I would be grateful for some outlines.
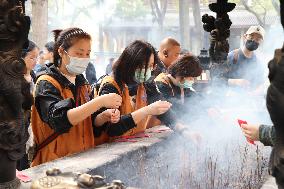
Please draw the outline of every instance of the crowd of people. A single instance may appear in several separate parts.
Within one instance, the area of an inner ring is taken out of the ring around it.
[[[104,143],[111,142],[117,137],[137,134],[157,125],[163,124],[178,132],[182,133],[190,131],[178,114],[187,114],[187,101],[195,96],[200,96],[193,87],[197,77],[201,75],[202,71],[199,59],[191,53],[186,51],[182,54],[181,46],[178,41],[170,37],[165,38],[161,43],[158,50],[148,42],[140,40],[136,40],[130,43],[116,60],[111,59],[107,69],[107,74],[97,82],[94,65],[90,62],[91,48],[91,35],[79,28],[69,28],[64,30],[54,30],[54,42],[47,43],[42,51],[37,46],[34,42],[30,41],[28,49],[23,49],[22,57],[26,63],[27,71],[24,78],[31,83],[31,92],[33,96],[34,103],[31,110],[31,117],[28,125],[34,146],[33,154],[25,157],[18,162],[18,169],[20,170],[54,160],[61,157],[84,151]],[[228,60],[229,71],[224,73],[228,86],[235,85],[256,92],[262,83],[257,83],[248,75],[242,74],[243,70],[260,68],[259,63],[254,53],[257,48],[264,38],[264,29],[260,26],[251,26],[244,36],[244,46],[229,53]],[[273,127],[243,124],[242,128],[245,135],[253,140],[259,140],[265,143],[273,137],[272,133]]]

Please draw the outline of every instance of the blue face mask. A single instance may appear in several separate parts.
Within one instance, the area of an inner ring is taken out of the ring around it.
[[[138,83],[142,83],[150,79],[151,75],[151,70],[149,69],[148,68],[145,75],[145,69],[142,69],[140,72],[140,69],[137,69],[135,72],[134,80]]]
[[[179,87],[184,88],[192,88],[192,87],[194,83],[194,81],[193,80],[187,81],[189,80],[185,80],[184,83],[179,82],[179,84],[178,82]]]

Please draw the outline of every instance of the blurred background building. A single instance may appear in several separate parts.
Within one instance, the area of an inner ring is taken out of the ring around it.
[[[143,39],[148,41],[158,48],[161,39],[167,36],[171,36],[177,39],[181,44],[183,49],[187,49],[197,55],[198,55],[201,49],[209,47],[209,34],[203,31],[201,19],[203,14],[215,14],[208,9],[208,3],[216,2],[213,0],[135,0],[131,1],[125,0],[82,0],[78,1],[74,0],[27,0],[27,13],[33,19],[30,37],[33,40],[42,48],[47,41],[53,40],[51,30],[70,27],[80,27],[89,32],[93,38],[93,59],[101,66],[96,66],[98,73],[105,69],[110,57],[116,57],[121,53],[125,46],[135,39]],[[236,9],[229,13],[231,19],[233,23],[231,27],[230,48],[234,49],[239,47],[241,42],[240,38],[250,25],[262,25],[266,29],[268,34],[264,42],[263,48],[269,51],[279,46],[281,41],[271,44],[268,39],[277,37],[281,38],[282,31],[279,20],[279,0],[228,0],[237,4]]]

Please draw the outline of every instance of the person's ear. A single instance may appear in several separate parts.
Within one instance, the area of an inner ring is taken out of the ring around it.
[[[62,57],[64,53],[64,51],[62,47],[59,47],[58,49],[58,53],[60,57]]]
[[[247,34],[244,34],[241,38],[243,43],[245,43],[247,39]]]
[[[163,50],[163,53],[166,58],[168,57],[168,51],[167,50]]]

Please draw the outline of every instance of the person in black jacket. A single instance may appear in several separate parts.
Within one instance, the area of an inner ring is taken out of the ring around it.
[[[26,73],[24,76],[24,77],[30,84],[30,88],[26,88],[25,90],[32,95],[32,92],[34,84],[36,77],[34,72],[33,69],[37,62],[39,53],[39,49],[35,43],[31,41],[29,41],[29,43],[28,48],[22,50],[22,58],[23,58],[26,65],[26,69],[27,69]],[[29,168],[28,154],[25,153],[23,157],[23,158],[17,161],[17,169],[19,170],[23,170]],[[26,125],[28,129],[29,128],[30,122],[30,116],[28,113]],[[27,104],[31,104],[32,102],[32,98],[30,102],[26,102]],[[30,111],[31,110],[27,111],[30,112]]]
[[[174,104],[176,104],[172,107],[180,108],[181,104],[185,104],[189,97],[194,96],[196,92],[193,88],[195,77],[197,77],[201,74],[202,70],[200,66],[199,59],[191,54],[187,54],[182,56],[171,65],[168,69],[167,73],[162,73],[154,80],[160,93],[165,98]]]
[[[86,73],[85,71],[86,78],[90,85],[91,85],[97,82],[96,71],[95,67],[92,62],[90,62],[87,67],[86,69]]]
[[[24,60],[26,65],[27,71],[25,75],[24,76],[27,81],[31,83],[34,82],[36,78],[35,73],[33,70],[36,65],[37,62],[39,58],[39,49],[35,43],[31,41],[29,41],[29,45],[27,49],[23,49],[22,52],[22,57]]]
[[[54,44],[56,44],[52,41],[51,41],[47,43],[46,43],[44,47],[44,49],[45,50],[41,51],[40,58],[39,62],[36,65],[34,69],[34,72],[38,75],[40,75],[40,72],[44,71],[46,69],[46,65],[48,67],[54,62],[53,59]]]
[[[270,159],[270,173],[275,177],[278,188],[284,188],[284,118],[283,114],[284,110],[284,76],[283,78],[284,72],[284,44],[282,49],[276,49],[274,59],[269,62],[269,75],[270,85],[268,89],[267,94],[266,102],[268,111],[271,119],[274,125],[275,131],[275,144],[274,144]]]
[[[91,44],[91,36],[80,28],[69,28],[64,30],[55,30],[54,64],[46,69],[46,72],[37,78],[34,94],[35,103],[32,109],[31,121],[35,142],[37,146],[44,146],[38,149],[31,165],[34,166],[68,155],[86,150],[95,146],[94,142],[93,131],[96,125],[108,120],[117,122],[119,118],[119,112],[105,111],[95,117],[100,120],[93,119],[92,114],[102,107],[117,108],[121,105],[121,97],[116,94],[110,94],[90,99],[90,86],[82,74],[85,71],[90,60]],[[116,120],[112,119],[115,115]],[[48,139],[52,136],[52,140]]]
[[[154,91],[149,91],[147,86],[145,86],[145,82],[149,80],[151,76],[151,72],[154,67],[157,54],[151,44],[138,40],[137,40],[128,45],[113,66],[113,75],[104,77],[98,92],[98,95],[104,95],[110,93],[114,93],[119,94],[122,98],[122,104],[119,109],[122,115],[120,121],[117,123],[106,123],[101,127],[101,132],[97,132],[99,128],[94,130],[98,143],[103,143],[109,141],[108,137],[111,137],[123,135],[132,135],[140,132],[144,132],[147,127],[147,119],[149,115],[160,115],[165,113],[170,108],[171,104],[166,101],[158,101],[161,99],[150,98],[149,96],[153,97],[157,93],[149,94]],[[109,136],[103,139],[99,139],[103,134]]]

